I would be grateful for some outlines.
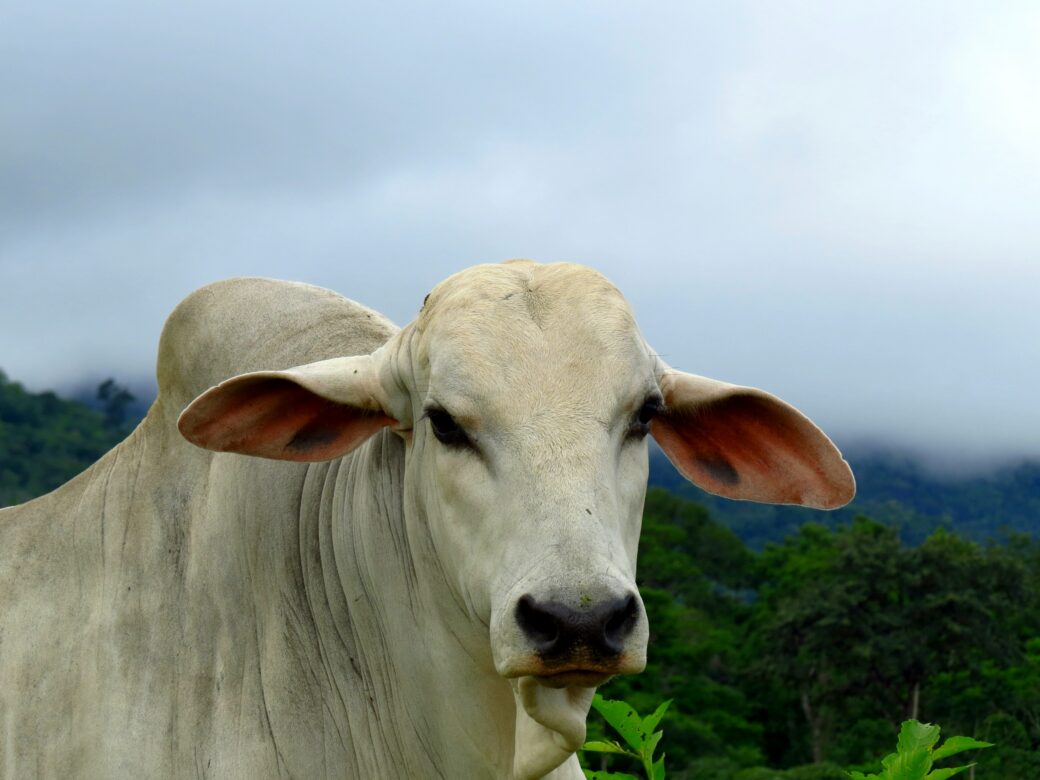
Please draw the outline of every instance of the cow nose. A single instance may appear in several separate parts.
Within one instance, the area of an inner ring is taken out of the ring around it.
[[[516,610],[516,620],[523,632],[533,644],[536,652],[543,657],[565,657],[579,648],[585,648],[595,656],[614,657],[623,653],[625,640],[632,633],[639,616],[639,602],[635,595],[631,594],[579,611],[555,602],[540,603],[527,593],[519,599]]]

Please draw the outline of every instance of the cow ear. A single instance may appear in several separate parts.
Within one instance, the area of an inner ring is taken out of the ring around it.
[[[397,424],[384,410],[386,406],[372,355],[364,355],[322,361],[282,371],[264,371],[244,374],[227,380],[203,393],[186,408],[178,420],[178,429],[188,441],[205,449],[293,461],[321,461],[338,457],[354,449],[383,427]]]
[[[686,478],[708,492],[729,498],[781,504],[795,504],[828,510],[847,504],[855,495],[855,482],[851,469],[825,434],[796,409],[764,391],[725,383],[668,369],[659,379],[665,405],[651,423],[651,432],[671,462]]]

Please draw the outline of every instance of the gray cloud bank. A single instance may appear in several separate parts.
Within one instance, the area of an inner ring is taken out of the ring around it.
[[[89,376],[148,374],[164,316],[185,294],[207,282],[232,275],[266,275],[321,283],[407,322],[432,284],[463,266],[517,256],[583,262],[603,270],[629,296],[649,341],[677,367],[771,390],[802,408],[838,438],[892,441],[956,460],[1040,454],[1040,229],[1040,11],[1031,3],[664,4],[584,3],[297,4],[293,7],[237,3],[7,4],[0,14],[0,368],[32,387],[67,386]]]

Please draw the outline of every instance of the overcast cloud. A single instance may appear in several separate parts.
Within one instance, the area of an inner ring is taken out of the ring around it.
[[[1040,56],[1040,8],[1033,2],[975,3],[486,3],[145,3],[0,3],[0,370],[38,390],[110,375],[129,382],[151,374],[161,322],[180,298],[206,282],[233,275],[265,275],[324,284],[407,323],[434,282],[467,265],[519,256],[588,263],[607,273],[630,298],[649,341],[677,367],[771,390],[805,410],[840,441],[882,440],[969,460],[1040,453]]]

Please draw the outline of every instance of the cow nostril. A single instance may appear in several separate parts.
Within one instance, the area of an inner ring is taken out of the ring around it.
[[[552,648],[560,637],[560,624],[557,616],[538,606],[533,598],[529,595],[524,595],[519,599],[516,610],[516,619],[523,632],[534,642],[537,649],[544,650]]]
[[[630,594],[626,599],[617,603],[615,609],[609,614],[603,628],[605,644],[611,650],[620,654],[624,648],[624,642],[634,628],[639,612],[638,603],[634,594]]]
[[[627,596],[577,610],[556,602],[538,602],[528,593],[518,600],[515,612],[515,618],[520,629],[532,643],[534,651],[544,658],[566,658],[577,652],[601,659],[614,658],[624,653],[625,643],[638,621],[640,610],[638,597],[631,593]]]

